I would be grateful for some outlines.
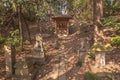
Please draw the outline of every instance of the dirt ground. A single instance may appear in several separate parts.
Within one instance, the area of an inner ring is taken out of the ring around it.
[[[84,64],[82,67],[76,66],[77,60],[78,62],[79,57],[78,53],[76,51],[78,50],[81,45],[78,44],[81,42],[80,38],[87,40],[90,44],[89,45],[90,47],[93,42],[93,40],[91,37],[93,36],[92,29],[88,27],[89,28],[87,28],[83,30],[77,31],[71,34],[65,38],[64,39],[60,39],[59,42],[61,43],[59,47],[61,47],[58,49],[54,48],[56,47],[55,41],[56,43],[56,38],[54,35],[46,34],[43,35],[43,40],[45,48],[46,58],[46,63],[43,65],[37,65],[36,67],[38,70],[38,72],[36,76],[36,80],[84,80],[84,76],[85,72],[90,71],[92,70],[90,69],[96,70],[96,74],[100,74],[101,77],[102,76],[106,73],[115,75],[115,80],[120,80],[120,49],[113,49],[109,52],[106,53],[106,63],[105,67],[101,68],[96,68],[92,65],[90,63],[88,64]],[[26,54],[28,55],[31,54],[33,48],[34,42],[34,37],[39,31],[36,26],[32,26],[34,25],[30,26],[31,34],[33,42],[33,44],[31,45],[26,45],[24,46],[24,50],[23,52],[19,52],[19,50],[16,54],[17,59],[20,59],[20,56],[25,53]],[[4,53],[1,53],[0,56],[0,80],[5,80],[5,60]],[[104,80],[111,80],[110,78],[104,77],[101,79]],[[64,47],[64,49],[62,49],[63,45]]]

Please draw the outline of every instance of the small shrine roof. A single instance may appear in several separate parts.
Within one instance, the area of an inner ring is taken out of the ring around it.
[[[66,15],[56,15],[52,16],[52,19],[72,19],[72,16],[70,15],[64,14]]]

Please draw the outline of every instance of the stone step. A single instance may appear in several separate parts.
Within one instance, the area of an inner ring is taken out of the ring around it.
[[[63,57],[64,54],[60,55],[59,58],[60,60],[58,72],[59,76],[58,74],[58,80],[66,80],[67,76],[66,78],[66,66],[64,56]]]
[[[13,75],[11,80],[34,80],[35,76],[36,78],[37,70],[35,69],[31,72],[33,73],[29,73],[28,75]]]

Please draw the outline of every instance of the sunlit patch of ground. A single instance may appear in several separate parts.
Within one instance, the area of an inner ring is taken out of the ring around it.
[[[84,74],[85,72],[90,71],[90,67],[86,64],[85,63],[82,67],[76,66],[76,65],[78,58],[78,56],[74,50],[75,48],[77,51],[80,42],[79,38],[85,38],[91,36],[89,33],[90,32],[81,33],[77,32],[62,40],[59,41],[63,43],[64,43],[65,47],[63,50],[59,49],[55,49],[55,42],[56,38],[53,36],[48,36],[48,35],[44,37],[44,42],[45,52],[47,56],[47,59],[45,64],[41,66],[42,65],[36,65],[38,72],[36,76],[36,80],[68,80],[83,80]],[[120,55],[120,50],[113,50],[113,51],[105,55],[109,55],[106,58],[106,66],[102,68],[93,68],[95,67],[91,65],[92,69],[96,71],[97,75],[99,73],[112,73],[115,77],[116,80],[120,80],[120,58],[119,53]],[[5,68],[4,55],[0,55],[0,79],[2,80],[4,78],[5,72]],[[26,50],[21,54],[25,54],[24,53],[29,55],[30,54],[32,49],[33,49],[33,45],[28,45],[24,47],[26,47]],[[37,33],[35,31],[31,31],[33,32],[32,37],[33,39],[35,34]],[[17,57],[21,58],[20,57],[21,53],[17,53]],[[109,80],[108,78],[104,78],[101,80]],[[32,29],[34,29],[33,26]],[[36,29],[37,31],[37,28]]]
[[[120,78],[120,58],[119,53],[120,55],[120,50],[116,49],[114,49],[110,52],[106,53],[106,65],[102,67],[94,67],[96,66],[91,64],[89,65],[91,70],[91,71],[101,77],[103,77],[102,80],[109,80],[111,79],[107,77],[110,75],[111,75],[115,77],[115,80],[119,80]]]

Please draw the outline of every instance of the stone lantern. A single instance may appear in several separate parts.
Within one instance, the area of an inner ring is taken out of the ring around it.
[[[72,20],[72,16],[70,15],[65,14],[63,15],[58,15],[52,16],[52,19],[56,22],[56,26],[55,30],[56,28],[55,33],[59,36],[57,37],[62,37],[67,36],[69,32],[68,27],[68,23],[71,18]]]

